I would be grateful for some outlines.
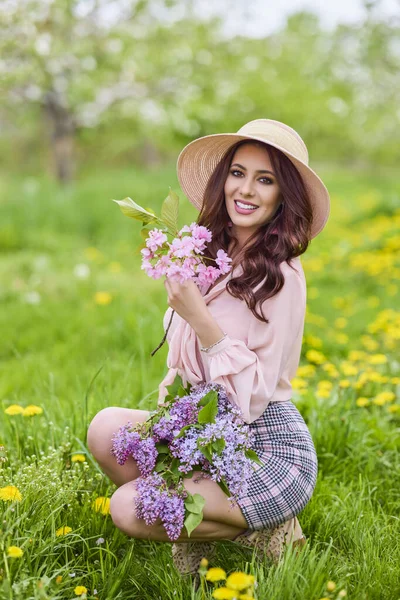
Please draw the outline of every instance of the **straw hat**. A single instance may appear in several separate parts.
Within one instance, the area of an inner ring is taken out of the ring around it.
[[[308,165],[308,152],[305,144],[300,136],[295,130],[281,122],[269,119],[256,119],[246,124],[235,133],[214,134],[201,137],[189,143],[179,154],[177,162],[177,172],[179,183],[190,202],[199,210],[202,206],[204,192],[209,178],[227,150],[238,141],[247,139],[260,141],[268,144],[283,152],[291,161],[299,171],[309,195],[313,212],[313,222],[311,230],[311,237],[314,238],[325,227],[330,211],[330,200],[328,190],[318,176]]]

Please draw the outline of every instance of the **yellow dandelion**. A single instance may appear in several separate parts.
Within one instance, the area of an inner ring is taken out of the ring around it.
[[[43,413],[43,409],[41,407],[34,405],[28,405],[23,411],[23,416],[28,417],[41,414]]]
[[[66,535],[72,531],[72,528],[68,526],[63,526],[56,530],[56,535],[57,537],[61,536]]]
[[[380,393],[375,396],[375,400],[378,402],[374,402],[378,405],[383,405],[387,403],[391,403],[395,398],[395,394],[393,392],[389,391],[385,391]]]
[[[374,354],[369,357],[368,361],[370,364],[374,364],[376,365],[380,364],[384,364],[388,362],[386,355],[382,354]]]
[[[388,406],[388,411],[391,413],[396,413],[400,411],[400,405],[396,404]]]
[[[12,416],[16,415],[21,414],[24,412],[24,408],[21,406],[16,404],[12,404],[14,405],[11,405],[4,410],[5,414]]]
[[[350,351],[348,355],[348,360],[351,361],[359,361],[363,360],[367,357],[367,353],[363,352],[365,351],[360,351],[355,350],[351,351]]]
[[[109,292],[101,291],[97,291],[94,296],[94,300],[97,305],[105,306],[111,303],[113,298],[111,294]]]
[[[319,364],[326,362],[326,358],[323,353],[320,352],[316,350],[311,349],[306,352],[306,359],[312,363]]]
[[[59,574],[56,578],[56,584],[61,584],[63,577],[60,575]]]
[[[400,377],[392,377],[391,379],[390,377],[390,382],[393,384],[397,385],[400,384]]]
[[[218,567],[214,567],[209,569],[206,574],[206,580],[212,582],[216,582],[227,579],[226,578],[226,573],[223,569]]]
[[[209,561],[204,557],[203,557],[200,562],[200,567],[202,568],[206,568],[208,567]]]
[[[76,596],[80,596],[87,593],[88,590],[87,589],[85,586],[76,586],[74,590],[74,594],[75,592]]]
[[[335,378],[339,376],[339,373],[337,369],[333,364],[329,362],[322,365],[322,369],[326,372],[327,372],[330,377],[334,377]]]
[[[93,247],[89,247],[85,249],[85,255],[88,259],[93,261],[100,260],[103,258],[103,254],[97,248]]]
[[[18,502],[22,500],[22,496],[20,492],[17,487],[10,485],[2,488],[0,488],[0,499],[4,501],[16,501]]]
[[[391,391],[382,391],[384,392],[380,392],[376,397],[378,397],[382,399],[385,402],[389,403],[393,401],[396,397],[395,393]]]
[[[373,404],[377,405],[378,406],[382,406],[386,404],[386,403],[385,399],[378,396],[372,400]]]
[[[318,388],[316,393],[317,393],[318,396],[322,398],[329,398],[331,394],[331,392],[327,389],[322,388]]]
[[[310,377],[314,375],[316,370],[315,366],[313,365],[307,364],[309,365],[302,365],[298,367],[296,374],[296,376],[300,378],[303,377]]]
[[[359,407],[364,407],[369,405],[369,399],[365,397],[359,397],[356,401],[356,405]]]
[[[372,352],[378,348],[379,346],[378,342],[371,337],[366,335],[362,335],[360,339],[362,344],[367,350]]]
[[[7,549],[7,555],[11,558],[19,558],[23,556],[23,551],[20,547],[16,546],[9,546]]]
[[[85,455],[81,454],[75,454],[71,457],[71,461],[74,462],[85,462],[86,460],[86,459]]]
[[[240,594],[239,596],[239,600],[254,600],[254,597],[252,595],[248,594]]]
[[[333,386],[333,384],[331,381],[327,380],[320,380],[318,383],[318,387],[322,389],[326,389],[330,390]]]
[[[327,591],[329,592],[333,592],[336,588],[336,583],[333,581],[331,580],[327,582],[326,587]]]
[[[347,376],[353,376],[358,374],[359,370],[356,366],[352,365],[345,364],[341,366],[341,369],[344,375]]]
[[[241,591],[246,589],[254,584],[255,579],[253,575],[249,575],[243,572],[234,572],[229,575],[226,581],[226,587],[234,590]]]
[[[349,337],[347,334],[341,333],[337,333],[334,337],[337,343],[340,344],[344,345],[348,343],[349,339]]]
[[[307,381],[299,377],[294,377],[291,381],[292,388],[295,390],[298,390],[303,389],[307,387]]]
[[[343,317],[338,317],[334,322],[335,327],[342,329],[346,327],[348,323],[348,321],[347,319]]]
[[[308,344],[310,346],[314,348],[321,348],[323,344],[321,338],[318,337],[310,334],[309,334],[305,336],[304,337],[304,342]]]
[[[92,505],[93,509],[97,512],[102,512],[100,513],[107,516],[110,512],[110,498],[102,497],[97,497],[93,503]]]
[[[234,600],[238,597],[235,591],[226,587],[221,587],[216,589],[215,589],[212,595],[212,597],[216,599],[217,600]]]
[[[378,383],[383,383],[382,378],[383,380],[383,376],[380,373],[376,371],[371,371],[373,372],[368,373],[367,380]]]
[[[339,387],[342,388],[346,388],[350,387],[351,383],[349,380],[345,379],[339,381]]]

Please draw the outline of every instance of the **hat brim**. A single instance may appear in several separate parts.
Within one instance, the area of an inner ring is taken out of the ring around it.
[[[212,134],[197,139],[189,143],[180,153],[177,160],[177,176],[182,189],[189,200],[197,209],[201,210],[205,191],[209,178],[228,149],[237,142],[248,139],[258,141],[275,147],[288,157],[296,167],[301,176],[309,196],[313,213],[313,221],[311,229],[311,239],[321,232],[327,222],[330,211],[330,199],[328,190],[320,178],[310,167],[277,144],[255,136],[226,133],[224,134]]]

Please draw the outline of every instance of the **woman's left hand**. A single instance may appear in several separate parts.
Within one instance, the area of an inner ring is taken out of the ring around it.
[[[194,321],[198,322],[203,316],[207,318],[208,309],[201,293],[196,284],[191,280],[186,280],[183,284],[172,280],[166,277],[164,283],[168,296],[168,305],[178,313],[188,324],[193,325]]]

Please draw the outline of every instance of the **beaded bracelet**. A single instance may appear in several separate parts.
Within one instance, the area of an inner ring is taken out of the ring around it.
[[[212,348],[218,344],[227,337],[227,333],[224,332],[224,334],[222,338],[208,347],[206,348],[202,347],[199,349],[203,352],[207,352],[206,353]]]

